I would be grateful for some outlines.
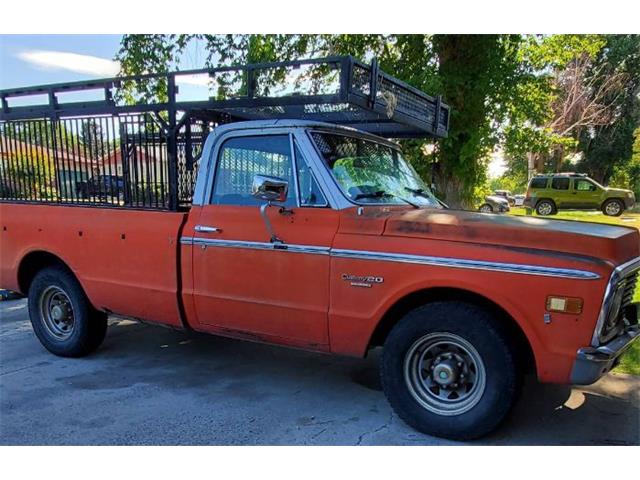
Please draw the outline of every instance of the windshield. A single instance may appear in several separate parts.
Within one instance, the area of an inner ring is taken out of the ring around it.
[[[344,194],[352,201],[363,204],[411,204],[415,206],[424,206],[442,208],[441,204],[424,183],[409,163],[404,159],[399,151],[384,144],[355,137],[323,132],[312,132],[311,134],[323,158]]]

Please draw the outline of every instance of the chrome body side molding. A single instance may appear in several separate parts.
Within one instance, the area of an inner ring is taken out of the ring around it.
[[[325,255],[329,255],[330,247],[316,246],[293,244],[262,242],[231,240],[209,239],[194,237],[181,237],[181,244],[186,245],[199,245],[226,248],[236,248],[260,250],[272,250],[296,253],[318,254]]]
[[[209,239],[194,237],[181,237],[181,243],[185,245],[200,245],[227,248],[236,248],[284,251],[294,253],[302,253],[328,255],[338,258],[348,258],[362,260],[373,260],[467,269],[491,271],[562,278],[585,280],[592,280],[599,279],[600,275],[591,271],[534,265],[520,264],[442,257],[357,250],[339,249],[321,246],[290,244],[279,244],[275,243],[232,240]]]
[[[601,276],[593,272],[582,270],[552,267],[522,264],[517,264],[453,258],[380,252],[354,250],[332,249],[330,254],[336,257],[369,260],[376,260],[457,268],[496,271],[521,274],[579,279],[597,279]]]

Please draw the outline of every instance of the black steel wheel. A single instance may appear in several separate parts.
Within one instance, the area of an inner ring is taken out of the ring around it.
[[[28,303],[30,318],[35,334],[46,349],[57,355],[65,357],[78,357],[86,355],[98,348],[104,339],[107,327],[107,315],[97,311],[91,306],[78,281],[69,270],[61,266],[52,266],[44,269],[37,273],[32,282],[29,290]]]

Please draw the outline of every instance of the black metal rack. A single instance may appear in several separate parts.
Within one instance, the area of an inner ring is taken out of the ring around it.
[[[266,63],[133,76],[0,90],[0,200],[14,200],[144,208],[178,209],[189,204],[202,141],[213,126],[234,121],[279,118],[312,120],[345,125],[390,138],[445,137],[449,127],[449,107],[438,97],[432,97],[381,71],[375,59],[368,65],[348,56]],[[81,133],[92,129],[100,132],[99,141],[79,140]],[[83,101],[64,99],[68,96],[92,97]]]

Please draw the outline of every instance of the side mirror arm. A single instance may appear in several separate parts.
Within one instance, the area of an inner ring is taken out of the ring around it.
[[[269,202],[262,204],[260,208],[260,213],[267,229],[267,231],[270,236],[270,242],[276,244],[282,244],[285,242],[278,237],[276,235],[274,231],[270,220],[267,214],[267,208],[271,206],[270,200]]]

